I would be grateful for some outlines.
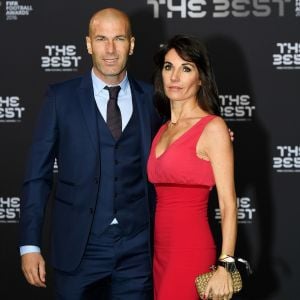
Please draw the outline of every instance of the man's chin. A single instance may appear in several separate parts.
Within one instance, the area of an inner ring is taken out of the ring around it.
[[[94,68],[94,69],[98,75],[98,76],[103,77],[101,76],[108,78],[118,77],[124,73],[125,73],[125,68],[120,70],[121,69],[115,69],[109,68],[111,69],[105,68],[106,69],[100,68],[102,69]]]
[[[123,70],[111,70],[106,72],[102,72],[103,75],[107,77],[114,77],[119,76],[124,72],[124,68]]]

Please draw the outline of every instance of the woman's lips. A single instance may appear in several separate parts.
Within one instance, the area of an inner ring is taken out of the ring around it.
[[[182,88],[178,86],[168,86],[168,89],[178,91],[176,90],[181,90]]]

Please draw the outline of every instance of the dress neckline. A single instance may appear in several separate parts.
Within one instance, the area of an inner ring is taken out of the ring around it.
[[[175,144],[179,141],[185,136],[193,129],[205,119],[208,117],[211,117],[215,115],[207,115],[203,117],[202,117],[193,125],[188,129],[181,134],[178,138],[171,142],[165,150],[159,155],[157,155],[156,149],[162,135],[165,131],[165,128],[169,125],[170,121],[166,122],[159,132],[159,136],[158,136],[156,144],[154,146],[154,150],[153,148],[155,160],[156,159],[160,159],[163,155],[164,156],[167,151]]]

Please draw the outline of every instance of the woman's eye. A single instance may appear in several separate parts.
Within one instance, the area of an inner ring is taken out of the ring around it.
[[[188,67],[184,66],[183,69],[184,72],[190,72],[192,70]]]
[[[164,70],[170,70],[171,69],[171,65],[167,64],[164,65]]]

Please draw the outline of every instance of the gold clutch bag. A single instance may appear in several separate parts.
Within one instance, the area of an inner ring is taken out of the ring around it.
[[[233,288],[233,293],[235,293],[239,292],[242,288],[243,284],[242,283],[242,279],[240,273],[236,267],[235,262],[236,261],[245,264],[247,271],[248,274],[251,274],[252,272],[250,265],[247,261],[241,258],[235,257],[230,257],[234,259],[233,262],[225,262],[219,261],[218,264],[226,268],[226,269],[230,274],[232,278]],[[200,297],[203,297],[209,281],[216,271],[216,266],[211,266],[212,271],[199,275],[196,277],[195,282],[198,293]]]
[[[208,283],[211,277],[212,277],[216,270],[215,269],[211,271],[197,276],[195,282],[198,293],[201,298],[204,294]],[[236,269],[235,271],[231,272],[230,273],[232,278],[233,286],[233,292],[235,293],[239,292],[242,288],[242,279],[240,274],[238,270]]]

